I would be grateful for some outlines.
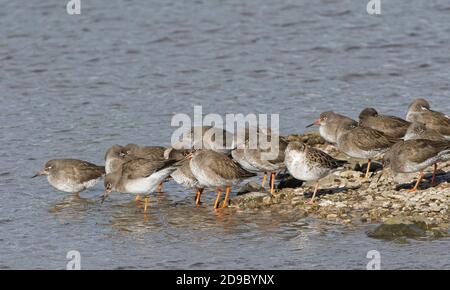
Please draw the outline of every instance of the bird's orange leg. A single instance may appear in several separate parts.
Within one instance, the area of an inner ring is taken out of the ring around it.
[[[271,189],[270,191],[271,195],[274,195],[275,187],[275,178],[276,172],[272,172],[271,175],[270,181],[271,185]]]
[[[228,203],[228,201],[230,190],[231,189],[229,185],[226,186],[226,191],[225,198],[223,203],[222,208],[226,208]]]
[[[147,196],[149,195],[145,196],[144,201],[144,213],[148,213],[147,212],[149,201],[149,196]]]
[[[218,207],[221,194],[221,189],[219,188],[217,188],[217,192],[218,192],[215,202],[214,207],[214,209],[217,209]]]
[[[419,177],[415,185],[412,189],[407,190],[407,192],[413,192],[417,191],[418,187],[419,187],[420,183],[422,180],[424,175],[423,171],[420,171]]]
[[[158,185],[157,189],[157,193],[162,193],[163,191],[163,182],[162,182]]]
[[[314,202],[315,197],[317,192],[318,192],[319,185],[319,181],[316,181],[316,183],[312,198],[308,201],[304,202],[308,204],[313,204]]]
[[[261,186],[263,188],[265,188],[265,183],[267,179],[267,172],[264,172],[264,175],[263,180]]]
[[[368,159],[367,168],[365,176],[365,178],[368,178],[370,174],[371,160],[372,159]]]
[[[201,202],[200,199],[201,199],[201,195],[203,191],[203,188],[199,188],[197,191],[196,198],[196,206],[199,206]]]
[[[433,175],[432,174],[431,185],[432,187],[436,186],[436,181],[435,183],[437,169],[437,165],[435,162],[434,166]]]

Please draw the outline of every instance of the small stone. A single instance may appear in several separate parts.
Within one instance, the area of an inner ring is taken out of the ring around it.
[[[304,202],[304,199],[301,197],[297,196],[293,198],[292,197],[291,204],[291,205],[295,206]]]
[[[264,203],[262,204],[269,205],[272,203],[272,198],[269,196],[265,196],[267,197],[264,197],[262,201]]]
[[[333,202],[329,200],[321,200],[318,205],[322,207],[325,207],[334,205],[334,202]]]

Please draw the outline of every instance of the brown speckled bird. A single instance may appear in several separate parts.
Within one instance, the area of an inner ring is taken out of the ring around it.
[[[324,152],[318,149],[310,147],[303,143],[299,142],[290,142],[286,149],[285,158],[286,166],[290,174],[297,179],[307,181],[316,181],[314,192],[312,197],[309,203],[313,203],[319,187],[319,179],[323,178],[344,165],[347,161],[336,159]]]

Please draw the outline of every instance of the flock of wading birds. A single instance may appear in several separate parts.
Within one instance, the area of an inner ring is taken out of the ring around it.
[[[204,189],[217,188],[217,195],[214,205],[215,210],[220,206],[221,192],[225,188],[225,197],[221,207],[227,207],[231,186],[260,173],[264,173],[262,184],[263,189],[270,171],[270,193],[274,193],[276,172],[286,168],[294,178],[305,181],[316,181],[313,197],[306,203],[313,203],[319,187],[319,180],[342,167],[347,161],[336,159],[324,152],[300,142],[290,142],[280,136],[277,143],[278,156],[270,161],[261,156],[270,149],[263,150],[249,146],[249,128],[245,129],[245,139],[237,145],[235,135],[222,129],[204,126],[193,127],[180,143],[168,148],[157,146],[139,146],[133,143],[125,146],[114,145],[106,151],[105,166],[99,166],[85,161],[73,159],[57,159],[48,161],[43,169],[33,177],[46,175],[49,183],[60,191],[78,194],[94,185],[103,177],[105,190],[102,201],[113,191],[137,195],[135,201],[139,204],[141,194],[145,195],[144,214],[148,211],[149,193],[162,190],[162,183],[171,179],[185,187],[197,190],[195,201],[198,207]],[[433,164],[434,168],[431,185],[435,186],[437,163],[450,160],[450,117],[443,113],[431,110],[428,101],[418,98],[409,105],[406,120],[394,116],[380,115],[372,108],[366,108],[359,115],[359,122],[331,111],[320,114],[320,118],[309,126],[320,125],[319,133],[326,141],[335,145],[338,150],[353,158],[368,159],[366,178],[370,178],[370,166],[372,160],[382,160],[383,168],[388,166],[396,173],[405,173],[420,172],[417,182],[410,192],[416,191],[424,176],[424,170]],[[256,129],[258,137],[273,138],[269,129]],[[196,149],[197,138],[193,138],[194,132],[201,132],[200,141],[205,149]],[[218,144],[212,136],[218,133],[224,134],[224,143]]]

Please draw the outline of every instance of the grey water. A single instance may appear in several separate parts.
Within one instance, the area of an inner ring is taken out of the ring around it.
[[[81,1],[81,15],[66,14],[66,1],[0,1],[0,269],[66,269],[68,251],[80,251],[82,269],[366,269],[368,250],[378,250],[381,255],[381,267],[385,269],[450,269],[449,239],[430,241],[410,241],[406,244],[370,239],[365,233],[376,225],[341,226],[310,218],[302,219],[293,212],[279,212],[269,209],[253,212],[212,209],[213,193],[205,194],[205,203],[199,208],[194,207],[194,194],[172,183],[166,184],[164,195],[152,195],[149,215],[145,218],[128,195],[114,194],[101,205],[102,183],[82,195],[82,199],[54,190],[44,179],[30,179],[48,159],[70,157],[102,164],[106,148],[114,144],[134,143],[152,145],[169,145],[172,132],[171,119],[177,113],[193,114],[193,105],[201,105],[204,113],[279,114],[281,134],[302,133],[307,125],[323,111],[333,110],[356,118],[363,107],[374,107],[384,114],[405,116],[407,105],[414,98],[425,97],[438,110],[450,113],[450,3],[446,0],[420,1],[381,1],[381,15],[369,15],[366,11],[367,1],[355,0],[299,1],[230,0]]]

